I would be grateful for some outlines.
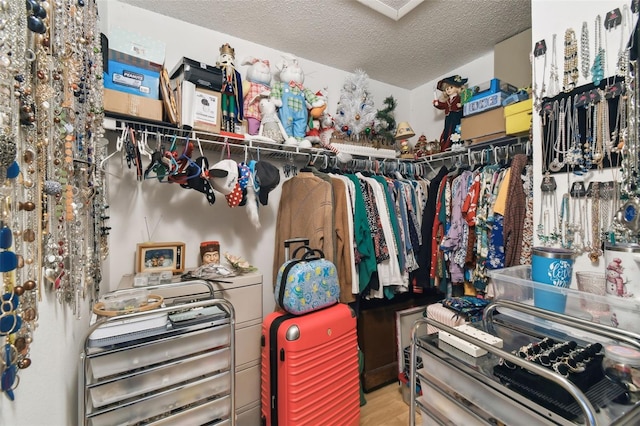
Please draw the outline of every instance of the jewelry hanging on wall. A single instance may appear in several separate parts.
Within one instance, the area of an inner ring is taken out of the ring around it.
[[[600,182],[594,181],[590,183],[591,205],[591,231],[592,245],[589,254],[589,258],[592,263],[598,263],[599,258],[602,254],[601,245],[600,210]]]
[[[558,213],[556,194],[557,184],[554,177],[550,173],[548,167],[551,161],[552,150],[550,143],[542,143],[543,170],[543,177],[541,185],[541,198],[538,224],[536,228],[536,234],[541,244],[546,247],[552,246],[558,242],[560,238],[558,226]],[[541,127],[543,130],[547,127],[547,141],[553,140],[552,129],[555,129],[555,116],[558,113],[552,110],[547,115],[546,111],[542,116]]]
[[[566,105],[565,98],[562,98],[559,104],[556,99],[553,106],[554,114],[557,118],[555,122],[557,126],[555,140],[552,144],[553,155],[553,159],[549,164],[549,170],[555,173],[560,172],[565,165],[564,160],[567,154],[566,131],[565,125],[566,121]]]
[[[594,50],[595,54],[594,58],[594,62],[591,68],[592,81],[595,86],[599,86],[601,81],[606,76],[604,75],[606,61],[605,54],[605,50],[602,43],[602,20],[600,14],[595,18],[594,39],[595,46]]]
[[[542,100],[546,94],[546,84],[545,79],[547,64],[547,51],[545,41],[543,40],[537,42],[534,51],[531,56],[531,60],[533,67],[533,84],[534,106],[537,113],[541,112]],[[540,85],[538,81],[537,63],[540,57],[542,57],[543,63],[542,73],[540,77]]]
[[[104,159],[106,144],[96,151],[96,138],[103,140],[102,65],[96,0],[27,1],[17,0],[0,0],[0,19],[2,35],[0,45],[0,210],[3,249],[16,267],[3,272],[3,294],[10,295],[12,313],[16,326],[3,332],[4,341],[11,352],[10,362],[0,363],[0,374],[5,378],[5,371],[28,368],[31,364],[30,350],[38,324],[39,308],[44,282],[50,282],[57,292],[58,299],[66,303],[80,316],[79,302],[86,297],[87,286],[96,289],[100,279],[101,251],[95,248],[100,245],[102,236],[94,225],[94,216],[103,216],[106,205],[106,191],[94,198],[95,188],[105,188],[104,174],[95,173],[95,164]],[[3,382],[2,390],[12,400],[15,396],[15,383]]]
[[[576,87],[579,76],[578,65],[578,49],[575,31],[571,27],[565,31],[564,44],[564,63],[563,86],[563,92],[570,92]]]
[[[589,33],[588,28],[588,24],[585,20],[582,24],[581,37],[581,68],[582,74],[585,79],[589,77],[590,73],[590,65],[591,67],[590,58]]]
[[[550,72],[549,83],[547,93],[547,97],[555,97],[560,91],[559,77],[559,73],[557,64],[556,43],[557,34],[553,34],[552,39],[552,48],[551,59]]]

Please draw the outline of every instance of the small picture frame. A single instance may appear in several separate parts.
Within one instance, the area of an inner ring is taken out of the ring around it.
[[[181,242],[150,242],[146,243],[141,243],[137,244],[136,257],[136,273],[147,272],[153,272],[170,271],[174,274],[182,273],[184,271],[185,251],[185,243]]]

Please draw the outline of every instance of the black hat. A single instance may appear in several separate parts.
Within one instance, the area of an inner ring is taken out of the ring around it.
[[[258,194],[259,200],[262,205],[267,205],[269,192],[275,188],[276,188],[280,181],[280,172],[275,166],[265,161],[258,161],[255,167],[256,179],[259,186],[259,190]]]
[[[442,86],[446,83],[453,86],[458,87],[460,87],[467,83],[468,79],[466,78],[462,78],[461,76],[457,75],[452,75],[454,76],[447,77],[441,80],[437,83],[437,89],[443,91],[444,91],[443,87]]]

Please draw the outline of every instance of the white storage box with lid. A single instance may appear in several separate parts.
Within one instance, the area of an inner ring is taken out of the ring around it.
[[[494,299],[499,300],[510,300],[534,306],[534,290],[540,290],[565,295],[567,300],[564,314],[593,321],[612,326],[617,327],[615,319],[606,312],[602,312],[600,316],[594,317],[583,307],[587,304],[609,305],[609,312],[626,312],[630,314],[640,312],[640,300],[629,298],[625,299],[611,296],[602,296],[577,290],[576,288],[561,288],[531,281],[531,265],[521,265],[488,272],[494,292]],[[640,320],[636,326],[626,328],[630,331],[640,334]],[[576,284],[574,279],[572,287]]]

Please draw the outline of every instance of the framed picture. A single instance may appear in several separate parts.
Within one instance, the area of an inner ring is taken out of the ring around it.
[[[175,274],[184,272],[185,250],[185,243],[181,242],[160,242],[152,243],[141,243],[137,244],[136,261],[136,273],[143,272],[151,272],[170,271]]]

